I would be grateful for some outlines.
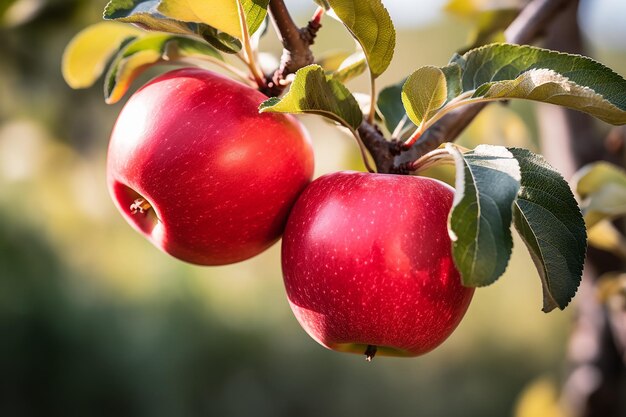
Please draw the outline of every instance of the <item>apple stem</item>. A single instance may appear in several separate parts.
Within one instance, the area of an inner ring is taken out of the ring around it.
[[[365,355],[365,360],[370,363],[375,356],[377,352],[377,346],[373,345],[368,345],[364,353]]]
[[[142,198],[136,198],[130,206],[130,208],[131,214],[135,214],[139,213],[143,214],[152,208],[152,207],[149,202]]]

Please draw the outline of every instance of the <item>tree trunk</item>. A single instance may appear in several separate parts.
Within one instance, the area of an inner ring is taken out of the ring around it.
[[[597,277],[608,271],[624,271],[623,262],[609,253],[589,248],[583,281],[576,299],[576,317],[568,348],[566,376],[562,391],[562,404],[569,414],[575,417],[626,417],[626,384],[625,347],[623,342],[626,338],[625,330],[626,314],[622,311],[612,311],[597,298]],[[568,179],[583,165],[599,160],[607,160],[621,165],[620,148],[607,149],[603,135],[594,120],[589,116],[559,107],[543,104],[538,107],[539,128],[542,140],[542,150],[547,159]],[[577,19],[578,4],[578,0],[571,2],[568,7],[547,30],[545,44],[547,48],[572,53],[585,54],[584,47]]]

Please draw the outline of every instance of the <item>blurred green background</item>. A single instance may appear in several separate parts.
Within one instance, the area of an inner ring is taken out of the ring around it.
[[[65,85],[59,69],[63,48],[73,35],[87,25],[99,21],[105,1],[69,0],[0,0],[0,86],[0,416],[381,416],[429,416],[499,417],[513,415],[520,393],[533,381],[546,375],[559,380],[573,311],[541,313],[541,287],[537,274],[519,240],[507,273],[493,286],[478,290],[464,322],[440,349],[415,359],[376,358],[370,365],[359,356],[327,351],[308,337],[293,318],[283,291],[278,245],[252,260],[228,267],[204,268],[186,265],[161,253],[125,224],[111,203],[105,185],[105,155],[110,129],[122,105],[105,106],[100,86],[75,92]],[[441,2],[404,2],[404,7],[428,10],[418,27],[401,26],[394,62],[379,84],[394,83],[422,64],[444,65],[454,50],[464,45],[471,28],[471,23],[433,11]],[[481,142],[537,147],[532,105],[519,104],[491,107],[481,115],[462,140],[469,145]],[[302,117],[314,140],[318,174],[341,169],[361,167],[353,139],[315,117]],[[353,42],[336,22],[326,18],[314,50],[353,49]],[[595,41],[592,52],[622,75],[626,75],[626,53],[610,46],[615,43]],[[298,23],[304,24],[312,9],[297,4]],[[262,42],[268,50],[279,53],[278,43],[272,38]],[[352,81],[351,88],[367,92],[366,79]]]

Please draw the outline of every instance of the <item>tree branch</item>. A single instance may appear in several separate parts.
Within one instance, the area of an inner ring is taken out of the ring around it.
[[[447,141],[454,141],[487,104],[477,104],[467,106],[452,112],[444,117],[426,132],[418,142],[407,151],[402,152],[396,142],[386,140],[382,133],[376,126],[364,121],[358,130],[362,140],[375,162],[379,173],[403,173],[408,162],[415,160]],[[301,29],[296,26],[288,12],[283,0],[271,0],[269,4],[269,13],[284,48],[280,66],[268,80],[267,96],[278,96],[286,86],[287,75],[294,73],[299,69],[314,62],[313,54],[310,49],[320,25],[321,12],[317,12],[306,28]],[[532,0],[522,11],[515,21],[505,31],[506,40],[511,43],[526,44],[541,36],[547,26],[560,10],[568,4],[571,0]]]
[[[572,417],[611,417],[624,416],[626,412],[623,387],[626,382],[626,346],[624,342],[626,332],[624,327],[626,312],[614,309],[600,301],[598,294],[597,279],[602,273],[625,270],[623,261],[610,253],[589,247],[583,279],[577,297],[575,320],[567,351],[567,374],[564,380],[560,402]],[[618,164],[622,163],[620,155],[606,146],[611,143],[604,139],[593,118],[568,109],[542,104],[537,110],[543,155],[569,179],[580,167],[598,160],[607,160]],[[545,44],[548,48],[570,53],[584,54],[584,45],[577,20],[578,0],[574,0],[548,30]]]
[[[560,11],[572,1],[570,0],[536,0],[528,3],[513,22],[509,26],[504,32],[506,41],[510,43],[519,44],[526,44],[539,37],[544,33],[549,24]]]
[[[267,91],[263,91],[269,96],[278,96],[284,89],[287,85],[286,80],[287,76],[294,73],[299,69],[313,63],[314,57],[310,47],[313,43],[317,33],[321,27],[320,21],[323,13],[319,9],[305,28],[299,28],[292,19],[286,6],[283,0],[271,0],[269,4],[269,14],[284,49],[281,58],[280,66],[267,80]]]
[[[401,173],[402,170],[394,165],[394,157],[401,152],[401,143],[395,140],[389,141],[385,139],[382,132],[375,124],[371,124],[364,120],[362,124],[358,127],[358,132],[362,142],[372,157],[378,173]]]
[[[433,150],[443,143],[454,141],[474,119],[487,104],[482,102],[481,104],[469,105],[452,112],[445,116],[425,133],[420,140],[408,151],[398,157],[397,162],[401,163],[416,159]],[[550,22],[569,4],[571,0],[531,0],[505,31],[505,38],[508,43],[527,44],[542,36]]]

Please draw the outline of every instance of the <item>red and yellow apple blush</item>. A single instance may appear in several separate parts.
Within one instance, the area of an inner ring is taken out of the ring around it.
[[[310,184],[297,201],[289,217],[282,243],[282,267],[289,302],[300,324],[317,342],[330,349],[365,354],[369,359],[377,353],[392,356],[415,356],[428,352],[442,343],[454,330],[466,312],[474,290],[463,286],[451,255],[451,243],[447,230],[447,219],[453,200],[453,189],[440,181],[422,177],[348,172],[340,172],[321,177]]]
[[[121,112],[113,130],[108,153],[107,168],[108,184],[115,204],[129,223],[162,250],[182,260],[197,264],[212,265],[228,264],[246,259],[260,253],[279,239],[290,210],[298,195],[310,181],[313,171],[313,156],[310,140],[297,120],[289,115],[258,112],[258,105],[267,98],[258,91],[225,77],[200,69],[189,68],[172,71],[149,82],[131,97]]]

